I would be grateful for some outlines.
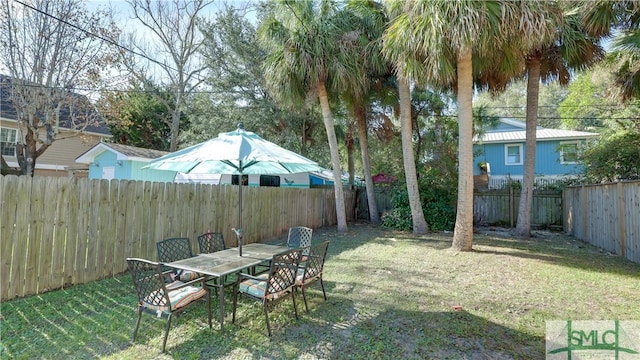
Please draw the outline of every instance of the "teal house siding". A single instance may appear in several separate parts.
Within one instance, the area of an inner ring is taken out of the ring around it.
[[[500,119],[499,125],[484,132],[481,137],[474,137],[474,175],[488,175],[490,187],[492,179],[496,180],[509,178],[517,180],[521,179],[524,173],[526,126],[524,122],[511,119]],[[599,135],[595,133],[537,127],[536,132],[536,157],[535,172],[536,178],[543,177],[551,179],[581,174],[584,170],[583,166],[576,162],[575,155],[588,139]],[[479,165],[489,163],[488,167],[483,168]],[[563,154],[563,149],[568,152]]]
[[[177,172],[145,169],[141,169],[155,158],[162,156],[167,152],[139,148],[125,145],[100,143],[95,146],[77,158],[75,162],[89,164],[89,172],[88,177],[91,179],[107,179],[130,180],[152,181],[161,182],[173,182]]]
[[[562,164],[559,151],[560,141],[539,141],[536,145],[536,157],[535,174],[540,176],[549,175],[574,175],[583,173],[583,166],[580,164]],[[493,143],[491,144],[474,145],[475,161],[476,165],[482,162],[486,162],[490,164],[490,173],[493,175],[523,175],[524,171],[524,161],[526,157],[523,150],[523,165],[508,165],[505,160],[506,156],[505,152],[506,148],[504,143]],[[474,166],[474,175],[480,175],[482,172],[479,166]],[[512,144],[521,144],[524,151],[524,142],[521,143],[509,143]],[[584,140],[580,142],[584,145]]]

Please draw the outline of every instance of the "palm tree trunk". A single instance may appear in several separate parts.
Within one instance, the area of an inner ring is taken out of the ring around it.
[[[355,161],[354,157],[355,145],[353,122],[350,120],[347,127],[346,140],[345,142],[347,150],[347,159],[349,179],[349,183],[353,189],[353,187],[355,184]]]
[[[368,144],[367,125],[365,109],[361,105],[356,105],[354,112],[358,127],[358,133],[361,153],[365,183],[368,205],[369,215],[371,223],[376,224],[380,224],[380,218],[378,213],[371,171],[369,151]]]
[[[398,82],[400,101],[401,135],[403,155],[403,160],[407,189],[413,224],[413,234],[424,234],[428,232],[428,225],[425,219],[421,204],[415,164],[415,160],[412,137],[412,125],[411,114],[410,91],[409,84],[406,79],[399,78]]]
[[[541,60],[541,55],[539,52],[527,60],[528,79],[527,86],[526,136],[524,160],[524,172],[516,228],[516,235],[524,237],[530,237],[531,233],[531,211],[535,171],[536,149],[536,133],[540,78]]]
[[[327,134],[329,145],[332,163],[334,179],[334,188],[336,205],[337,223],[337,230],[340,232],[345,232],[349,229],[347,227],[344,194],[342,183],[342,174],[337,142],[332,115],[329,105],[327,92],[324,82],[320,82],[318,85],[318,93],[323,119]]]
[[[472,110],[472,94],[473,90],[472,75],[472,54],[471,49],[460,50],[457,59],[457,93],[459,134],[458,165],[459,169],[458,182],[458,192],[457,211],[452,246],[452,250],[463,251],[471,251],[473,242],[473,170],[472,165],[473,161],[472,144],[473,123]]]

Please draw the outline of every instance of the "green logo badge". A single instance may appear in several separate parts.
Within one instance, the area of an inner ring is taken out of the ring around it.
[[[628,321],[612,320],[604,321],[588,320],[576,321],[569,320],[565,321],[546,321],[546,359],[565,359],[569,360],[586,359],[633,359],[640,360],[640,321]]]

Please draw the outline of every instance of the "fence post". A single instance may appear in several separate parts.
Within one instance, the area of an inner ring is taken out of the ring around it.
[[[620,237],[619,239],[620,251],[620,255],[624,258],[626,258],[626,236],[625,215],[626,203],[624,193],[624,187],[622,182],[618,182],[616,187],[617,191],[618,201],[618,208],[616,209],[617,213],[619,232]]]
[[[587,213],[588,209],[587,198],[587,189],[585,185],[581,185],[580,192],[581,190],[581,199],[582,215],[581,219],[582,223],[582,227],[583,231],[582,235],[582,239],[591,239],[588,235],[588,226]]]
[[[509,216],[510,228],[514,228],[514,196],[513,185],[512,187],[510,182],[509,191]]]

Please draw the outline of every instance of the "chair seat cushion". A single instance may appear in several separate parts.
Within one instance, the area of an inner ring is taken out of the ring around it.
[[[206,289],[200,287],[188,286],[173,290],[171,288],[178,286],[180,282],[174,282],[168,286],[170,306],[170,308],[166,302],[166,298],[162,296],[164,294],[163,289],[156,290],[146,297],[143,306],[156,312],[159,317],[162,313],[167,314],[172,310],[174,311],[188,304],[205,296],[207,293]],[[161,296],[158,302],[153,299],[157,299],[159,294]]]
[[[239,290],[241,293],[245,293],[257,298],[263,298],[265,293],[267,284],[268,274],[262,274],[256,277],[263,281],[252,279],[247,279],[242,281],[239,285]]]
[[[300,285],[303,284],[305,268],[299,268],[296,275],[296,285]]]
[[[268,274],[262,274],[255,277],[260,279],[259,280],[253,279],[247,279],[239,283],[239,292],[247,294],[253,296],[253,297],[262,299],[265,298],[266,287],[267,285]],[[266,297],[267,300],[274,300],[288,293],[287,291],[281,291],[276,293],[268,294]]]
[[[187,282],[198,278],[199,276],[199,274],[195,272],[186,270],[182,270],[178,272],[179,278],[179,280],[182,281]]]

